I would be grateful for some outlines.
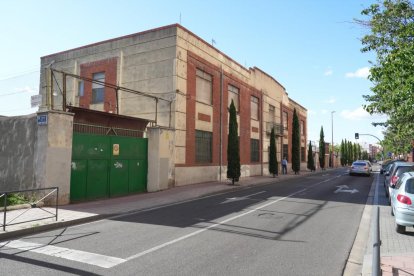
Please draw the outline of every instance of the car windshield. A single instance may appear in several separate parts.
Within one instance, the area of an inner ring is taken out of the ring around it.
[[[407,180],[405,186],[405,190],[407,193],[414,194],[414,178],[411,178]]]
[[[407,172],[414,171],[414,166],[402,166],[398,168],[395,174],[396,176],[400,177],[403,173]]]
[[[352,164],[355,166],[366,166],[367,164],[363,162],[356,162]]]

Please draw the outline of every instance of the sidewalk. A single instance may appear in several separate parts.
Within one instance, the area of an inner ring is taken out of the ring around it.
[[[259,176],[243,178],[233,186],[229,180],[221,182],[210,182],[183,186],[157,192],[149,193],[144,193],[126,196],[60,206],[58,210],[58,221],[54,218],[41,219],[53,216],[56,212],[55,208],[44,208],[48,213],[38,208],[7,211],[7,224],[22,222],[24,223],[7,226],[5,231],[0,227],[0,240],[13,239],[22,236],[83,223],[98,220],[117,215],[160,207],[190,200],[209,195],[247,188],[248,186],[263,185],[273,183],[295,177],[302,177],[312,173],[308,171],[301,171],[299,175],[290,174],[276,176],[275,178],[268,176]],[[3,224],[3,217],[4,213],[0,210],[0,223]],[[326,173],[328,171],[313,172],[312,174]],[[26,220],[42,219],[30,222],[24,222]]]
[[[414,227],[406,227],[406,234],[398,234],[395,230],[395,222],[394,218],[391,214],[390,207],[386,198],[383,183],[383,175],[379,175],[378,192],[378,205],[380,208],[380,236],[381,244],[380,251],[382,276],[407,275],[414,275]],[[370,224],[369,238],[366,247],[362,271],[362,275],[366,276],[371,275],[372,267],[372,251],[373,245],[372,236],[373,230],[372,224]],[[375,191],[375,189],[371,189],[371,191]]]

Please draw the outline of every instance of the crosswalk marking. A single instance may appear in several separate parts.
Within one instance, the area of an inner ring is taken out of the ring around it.
[[[85,263],[97,266],[104,268],[110,268],[114,266],[122,263],[126,261],[125,259],[93,253],[61,247],[50,245],[46,245],[18,240],[11,240],[13,241],[1,242],[0,245],[0,252],[2,247],[7,247],[25,251],[35,252],[41,254],[52,256],[69,260]]]

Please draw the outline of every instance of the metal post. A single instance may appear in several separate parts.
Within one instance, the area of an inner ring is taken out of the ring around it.
[[[62,108],[65,113],[66,111],[66,105],[67,107],[66,98],[66,75],[67,74],[63,73],[63,78],[62,76],[63,82],[63,90],[62,97],[63,95],[62,104]]]
[[[380,276],[381,274],[380,261],[380,249],[381,243],[380,238],[379,217],[379,205],[375,210],[376,213],[374,217],[373,241],[373,245],[372,274],[374,276]]]
[[[59,187],[57,187],[56,190],[56,222],[58,219],[58,205],[59,191]]]
[[[331,139],[332,137],[331,151],[330,155],[332,168],[334,167],[333,150],[334,152],[333,131],[333,113],[335,113],[335,111],[331,111],[331,126],[332,134]]]
[[[50,76],[50,90],[51,96],[50,94],[51,104],[51,110],[54,110],[54,101],[53,88],[54,90],[53,83],[53,74],[54,74],[52,70],[50,69],[49,68]]]
[[[3,231],[5,231],[6,225],[6,220],[7,204],[7,193],[5,193],[4,204],[4,212],[3,227]]]

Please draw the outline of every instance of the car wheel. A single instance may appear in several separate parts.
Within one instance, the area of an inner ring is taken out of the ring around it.
[[[396,224],[396,232],[402,234],[404,234],[406,229],[406,227],[398,224]]]

